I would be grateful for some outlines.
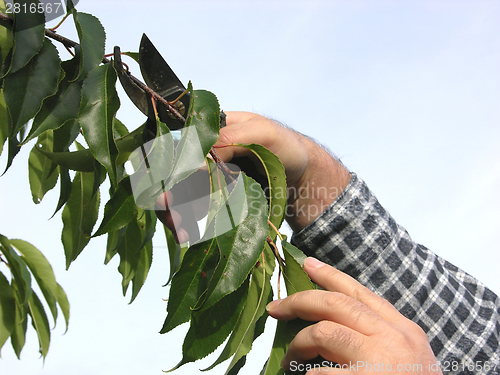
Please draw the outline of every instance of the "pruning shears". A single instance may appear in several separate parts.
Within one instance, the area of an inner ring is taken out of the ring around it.
[[[156,116],[171,130],[178,130],[183,128],[185,124],[185,118],[189,112],[190,100],[190,94],[147,36],[143,34],[140,45],[138,57],[141,73],[145,81],[145,85],[139,82],[124,69],[121,58],[121,52],[119,47],[114,47],[114,66],[121,84],[125,92],[138,109],[148,117],[144,127],[142,135],[144,144],[156,138],[157,130]],[[196,199],[209,194],[209,190],[200,192],[199,185],[210,186],[197,181],[180,185],[170,189],[175,197],[175,209],[182,218],[182,228],[188,232],[190,242],[194,244],[200,237],[197,221],[191,202]],[[193,178],[204,178],[199,175]]]
[[[143,134],[143,139],[146,142],[152,139],[156,136],[156,117],[151,96],[152,92],[159,94],[165,101],[156,101],[156,109],[159,119],[171,130],[177,130],[183,128],[185,121],[185,117],[188,113],[190,102],[190,95],[182,83],[147,36],[143,34],[140,44],[138,57],[141,73],[147,86],[152,91],[148,92],[139,86],[135,80],[124,70],[119,47],[115,47],[114,52],[114,65],[123,88],[126,93],[139,110],[147,116],[149,121],[146,124]],[[165,102],[169,103],[169,109],[165,103]]]
[[[123,67],[120,48],[115,46],[114,53],[114,64],[118,77],[125,92],[138,109],[148,117],[142,135],[144,143],[151,141],[156,137],[157,131],[156,115],[171,130],[179,130],[184,127],[190,104],[190,94],[148,37],[144,33],[141,39],[138,57],[141,73],[144,79],[146,86],[132,77]],[[175,197],[176,211],[177,207],[181,207],[182,226],[188,233],[191,244],[200,238],[199,230],[194,212],[189,202],[200,197],[200,186],[205,183],[201,181],[192,181],[175,190],[177,185],[173,187],[172,192]],[[268,186],[267,178],[258,172],[254,163],[247,157],[240,157],[230,161],[258,181],[264,189]],[[221,112],[220,121],[221,128],[226,125],[224,112]],[[208,196],[210,190],[203,193]],[[206,181],[205,185],[210,187]]]

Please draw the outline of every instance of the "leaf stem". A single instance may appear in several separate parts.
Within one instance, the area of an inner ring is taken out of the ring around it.
[[[56,32],[56,31],[69,16],[72,13],[68,12],[57,25],[52,28],[48,29],[54,32]]]

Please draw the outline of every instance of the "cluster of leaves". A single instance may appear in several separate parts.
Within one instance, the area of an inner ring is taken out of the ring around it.
[[[304,255],[279,234],[286,203],[286,182],[283,166],[275,155],[260,145],[244,145],[263,165],[269,186],[267,199],[259,184],[242,172],[231,177],[207,156],[218,138],[220,111],[217,99],[211,92],[189,88],[191,102],[180,140],[176,142],[167,126],[156,117],[157,135],[145,152],[142,135],[144,124],[131,131],[115,117],[121,103],[116,92],[117,73],[112,63],[104,59],[105,31],[96,17],[78,11],[69,3],[68,12],[72,17],[80,40],[73,48],[74,57],[62,62],[55,44],[46,36],[43,14],[16,14],[13,23],[3,21],[0,25],[0,40],[2,69],[0,99],[0,153],[7,144],[7,172],[22,147],[34,141],[29,157],[29,182],[34,203],[39,204],[46,193],[59,184],[59,199],[55,212],[62,210],[62,240],[68,269],[93,237],[108,234],[105,263],[118,254],[124,296],[132,282],[131,302],[135,299],[145,281],[153,259],[153,237],[156,231],[157,218],[154,211],[137,205],[132,190],[131,177],[123,165],[138,148],[146,155],[156,155],[156,168],[163,171],[162,179],[153,188],[158,192],[169,190],[207,163],[211,192],[205,231],[201,239],[187,246],[176,245],[172,232],[164,228],[170,259],[170,290],[166,318],[161,333],[167,333],[182,323],[191,322],[183,346],[183,358],[175,368],[207,356],[229,338],[219,357],[209,369],[232,357],[226,373],[236,374],[243,365],[254,340],[263,332],[267,315],[265,307],[273,297],[271,278],[277,261],[283,274],[288,294],[314,287],[301,266]],[[38,334],[42,355],[46,355],[50,338],[47,318],[40,300],[31,288],[31,274],[36,280],[55,320],[59,304],[67,323],[69,308],[65,294],[56,282],[49,264],[37,249],[25,242],[0,236],[0,259],[9,267],[11,282],[0,272],[0,348],[9,337],[18,357],[23,345],[29,315]],[[279,322],[271,354],[262,371],[265,375],[283,373],[279,365],[290,339],[300,326],[301,322]],[[110,200],[105,204],[102,221],[96,229],[103,185],[108,179]],[[283,262],[274,244],[278,235],[282,238]],[[38,0],[24,0],[19,3],[38,4]],[[143,160],[143,168],[152,166]]]

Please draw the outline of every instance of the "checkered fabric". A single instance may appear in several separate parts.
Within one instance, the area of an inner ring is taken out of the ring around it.
[[[350,275],[376,293],[387,299],[405,316],[420,325],[427,334],[432,348],[444,372],[467,374],[500,374],[500,298],[474,278],[441,258],[423,246],[413,242],[406,230],[396,223],[360,178],[353,174],[349,185],[338,199],[314,222],[293,236],[292,242],[308,255],[315,257]]]

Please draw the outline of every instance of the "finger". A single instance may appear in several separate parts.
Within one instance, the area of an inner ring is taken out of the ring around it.
[[[365,335],[371,335],[382,331],[386,329],[388,323],[367,306],[360,302],[352,298],[341,293],[317,290],[309,290],[302,292],[296,293],[282,300],[272,302],[268,306],[268,313],[273,317],[280,320],[292,320],[298,318],[308,321],[318,321],[327,320],[337,323],[361,333]]]
[[[321,287],[326,290],[338,292],[346,295],[364,304],[381,316],[388,320],[400,320],[402,316],[394,306],[385,299],[377,295],[348,275],[314,258],[309,257],[304,262],[304,269],[308,274],[312,281]]]
[[[218,141],[214,146],[219,156],[223,161],[227,162],[236,157],[249,155],[251,152],[244,148],[234,146],[228,147],[226,146],[238,143],[247,144],[257,143],[269,148],[273,148],[277,138],[275,133],[279,130],[279,126],[271,120],[254,114],[243,112],[228,112],[226,121],[228,125],[220,130]]]
[[[156,214],[158,218],[170,231],[175,232],[181,227],[182,219],[181,215],[176,211],[174,210],[166,210],[162,211],[157,211]]]
[[[167,191],[163,193],[158,197],[158,198],[155,205],[155,210],[158,211],[168,210],[169,208],[173,203],[173,196],[171,191]]]
[[[305,328],[298,333],[292,341],[280,365],[286,370],[291,370],[293,365],[303,363],[319,356],[330,359],[331,361],[339,363],[344,363],[348,362],[354,358],[362,358],[361,348],[363,347],[366,337],[358,332],[333,322],[326,321],[322,321]]]
[[[188,242],[189,238],[189,236],[186,230],[181,227],[177,231],[173,232],[174,238],[175,241],[179,244],[184,244]]]

